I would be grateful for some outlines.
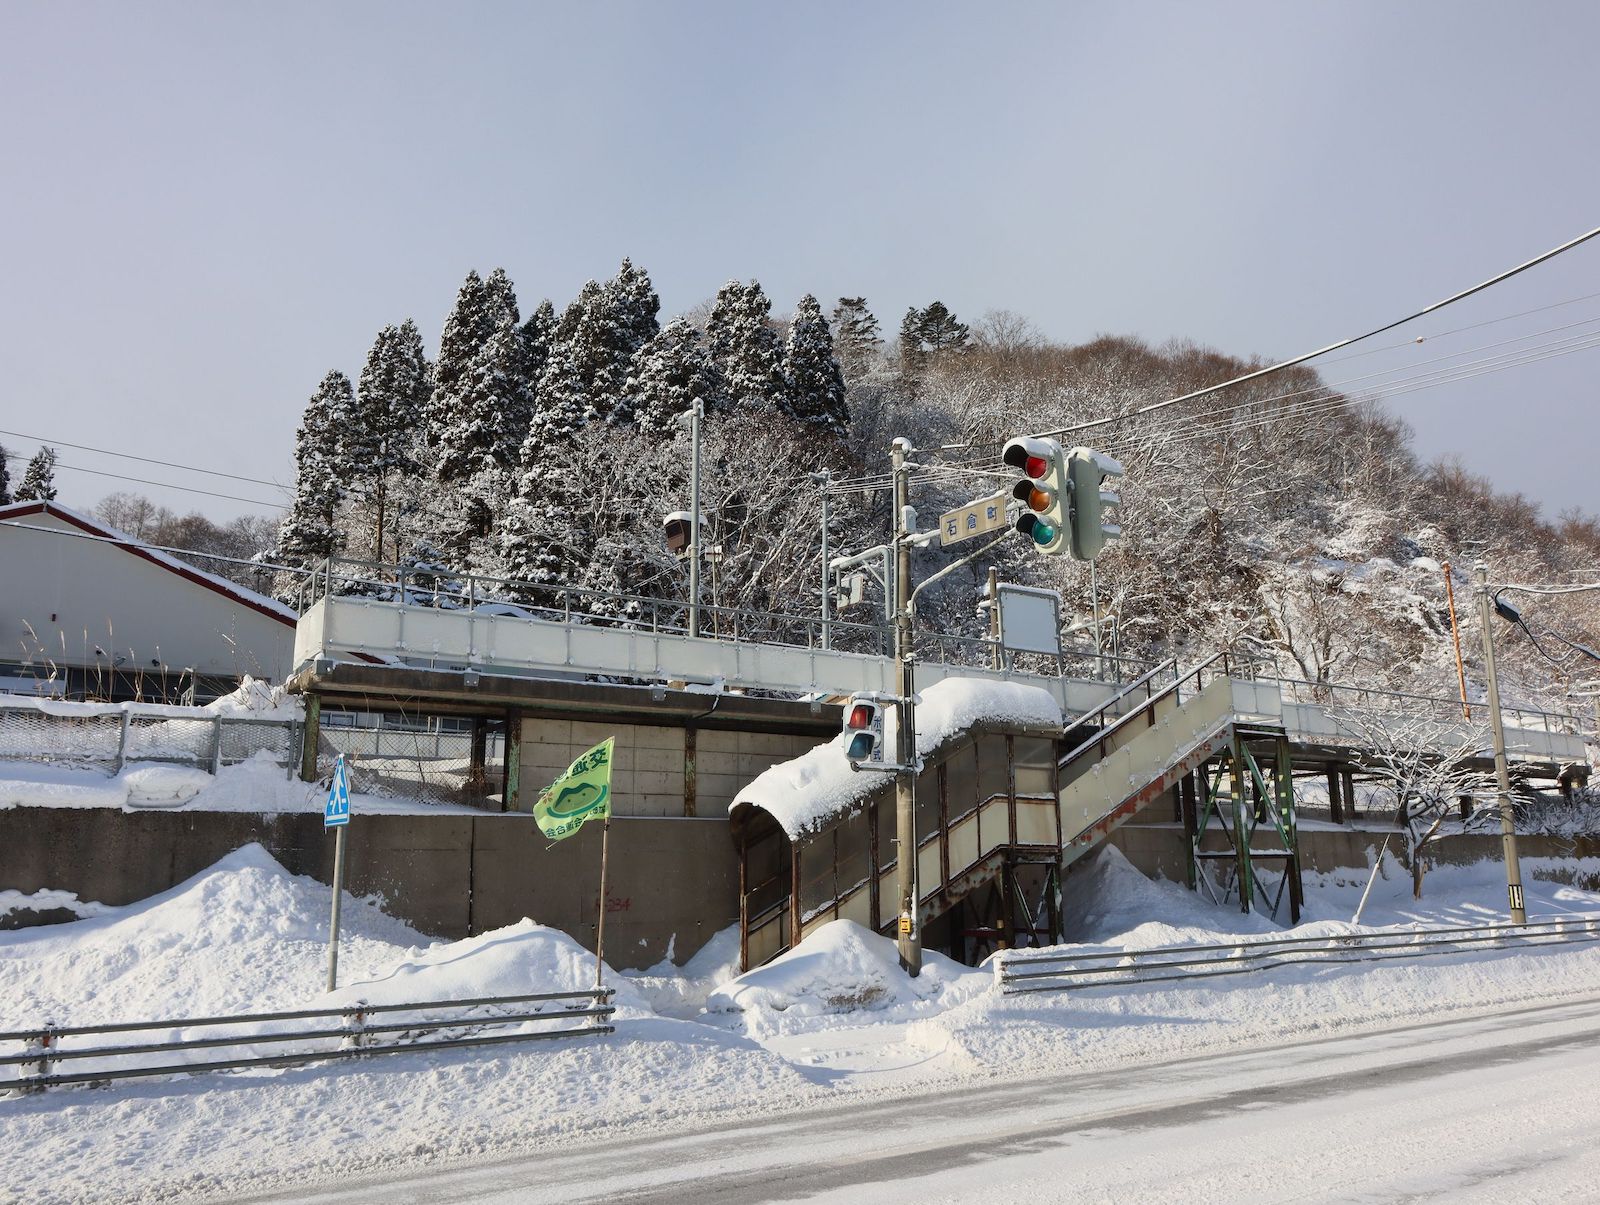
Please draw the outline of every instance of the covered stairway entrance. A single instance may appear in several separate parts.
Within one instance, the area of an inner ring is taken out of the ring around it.
[[[1213,894],[1234,894],[1246,910],[1286,897],[1298,917],[1299,870],[1289,777],[1274,770],[1288,761],[1284,730],[1236,722],[1231,681],[1218,657],[1179,678],[1165,665],[1060,731],[985,725],[962,731],[926,756],[915,786],[917,899],[924,946],[973,964],[1000,946],[1051,944],[1061,939],[1060,875],[1119,827],[1160,798],[1188,811],[1193,866],[1205,867],[1224,846],[1233,874],[1195,873]],[[861,788],[797,823],[744,794],[731,812],[740,865],[742,966],[759,966],[833,919],[849,919],[887,935],[895,919],[896,850],[892,782],[861,774]],[[1257,833],[1282,833],[1277,849],[1263,849]],[[1276,859],[1276,874],[1254,872],[1263,859]]]

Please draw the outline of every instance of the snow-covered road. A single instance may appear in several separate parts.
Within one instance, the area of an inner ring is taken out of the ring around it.
[[[1309,1199],[1594,1200],[1600,1180],[1600,1148],[1593,1142],[1592,1097],[1600,1075],[1600,996],[1573,1003],[1515,1010],[1298,1044],[1097,1073],[1010,1082],[909,1097],[881,1097],[840,1107],[661,1137],[636,1136],[548,1148],[524,1157],[392,1177],[367,1178],[248,1200],[333,1203],[380,1202],[772,1201],[861,1201],[1298,1200]]]

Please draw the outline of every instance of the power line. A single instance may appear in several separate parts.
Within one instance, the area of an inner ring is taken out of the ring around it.
[[[272,508],[282,509],[284,504],[280,502],[270,502],[165,482],[157,481],[73,465],[58,461],[53,466],[57,468],[167,489]],[[4,458],[18,462],[28,461],[30,457],[7,452]]]
[[[1339,363],[1388,351],[1412,347],[1427,342],[1437,341],[1458,334],[1510,321],[1600,297],[1600,293],[1591,293],[1508,315],[1434,333],[1395,344],[1390,344],[1335,358],[1327,362]]]
[[[1307,362],[1313,359],[1369,339],[1463,300],[1560,255],[1600,235],[1600,226],[1535,257],[1421,309],[1360,334],[1340,340],[1317,349],[1188,393],[1145,406],[1125,414],[1084,421],[1055,430],[1038,433],[1039,438],[1054,438],[1133,417],[1137,417],[1212,394]]]
[[[280,488],[282,483],[239,475],[201,467],[146,457],[139,455],[12,431],[0,429],[0,434],[33,441],[49,447],[65,447],[179,470],[210,475],[248,483]]]

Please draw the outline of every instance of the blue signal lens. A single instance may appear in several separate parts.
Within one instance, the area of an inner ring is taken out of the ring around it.
[[[873,752],[875,739],[871,733],[859,732],[850,741],[847,748],[847,757],[851,760],[863,760],[869,758]]]
[[[1042,546],[1050,543],[1057,537],[1057,530],[1055,526],[1043,520],[1036,520],[1031,528],[1030,533],[1035,543]]]

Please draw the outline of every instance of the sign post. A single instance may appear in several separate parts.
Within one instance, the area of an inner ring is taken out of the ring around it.
[[[330,938],[327,967],[327,991],[335,990],[337,982],[338,944],[345,861],[346,837],[350,814],[349,792],[344,756],[340,753],[336,760],[334,775],[324,810],[324,826],[335,830],[335,850]]]

